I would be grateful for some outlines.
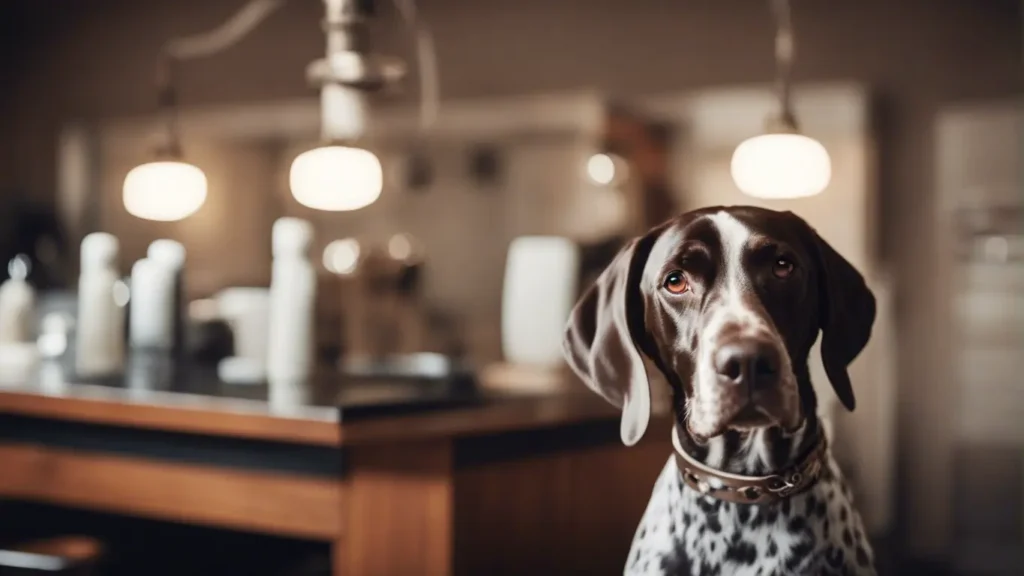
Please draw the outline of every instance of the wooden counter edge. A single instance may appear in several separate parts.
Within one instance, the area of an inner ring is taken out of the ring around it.
[[[436,438],[481,435],[511,431],[558,427],[590,421],[618,419],[618,411],[599,397],[586,393],[561,393],[549,396],[526,396],[506,399],[483,405],[448,409],[409,415],[383,416],[348,423],[273,415],[171,405],[139,404],[114,400],[51,396],[15,391],[0,391],[0,414],[6,414],[110,426],[131,427],[163,431],[331,447],[379,443],[395,443]]]
[[[341,432],[337,422],[274,416],[270,415],[152,404],[137,404],[110,400],[49,396],[13,391],[0,391],[0,413],[101,425],[144,428],[154,430],[332,447],[341,445]]]

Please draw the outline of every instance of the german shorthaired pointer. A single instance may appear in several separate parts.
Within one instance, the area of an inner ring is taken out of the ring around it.
[[[868,342],[875,315],[875,301],[862,276],[803,220],[792,213],[749,207],[714,207],[686,213],[653,229],[624,248],[574,308],[566,330],[565,351],[571,367],[589,387],[622,410],[621,437],[630,446],[642,438],[649,421],[651,395],[644,357],[663,373],[672,390],[676,424],[673,434],[675,453],[660,474],[626,560],[625,574],[740,575],[875,575],[874,557],[850,493],[828,449],[806,361],[821,330],[821,356],[830,382],[842,403],[852,411],[855,402],[847,367]]]

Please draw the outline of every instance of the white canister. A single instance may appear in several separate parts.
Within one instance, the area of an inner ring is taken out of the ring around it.
[[[231,287],[220,291],[215,298],[217,305],[217,315],[228,323],[232,331],[234,343],[234,356],[255,360],[265,363],[267,355],[270,290],[266,288],[250,287]]]
[[[176,241],[168,239],[158,239],[151,243],[147,251],[147,259],[163,265],[172,272],[173,300],[171,305],[172,311],[172,348],[176,354],[183,354],[184,348],[186,318],[185,299],[185,274],[186,252],[184,245]]]
[[[266,381],[267,348],[269,335],[268,329],[270,290],[265,288],[245,287],[233,287],[222,290],[216,297],[218,316],[227,322],[231,329],[234,343],[233,356],[222,359],[218,366],[218,376],[222,381],[234,383],[261,383]]]
[[[132,269],[129,323],[129,341],[132,349],[150,349],[170,351],[175,344],[175,277],[175,271],[164,264],[149,258],[143,258],[136,262]]]
[[[181,243],[167,239],[159,239],[152,242],[148,248],[147,253],[147,258],[162,264],[176,272],[180,272],[184,268],[186,257],[186,252],[185,248]]]
[[[556,368],[563,363],[562,342],[566,323],[576,299],[579,269],[579,250],[575,243],[566,238],[553,236],[523,236],[512,240],[507,257],[502,298],[501,327],[502,351],[507,363]]]

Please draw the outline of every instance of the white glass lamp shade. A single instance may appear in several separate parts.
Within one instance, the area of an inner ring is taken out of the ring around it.
[[[207,196],[207,179],[202,170],[192,164],[176,161],[158,161],[140,165],[132,169],[126,176],[123,187],[123,203],[129,213],[139,218],[158,221],[174,221],[181,220],[195,213],[204,203]]]
[[[324,146],[304,152],[293,160],[290,172],[290,185],[293,196],[300,204],[313,209],[328,211],[349,211],[361,209],[375,202],[381,196],[383,177],[381,163],[373,153],[364,149],[341,146]]]
[[[831,179],[831,161],[828,152],[820,142],[804,135],[791,133],[772,133],[753,137],[744,141],[735,149],[731,162],[731,173],[735,183],[742,192],[753,197],[765,199],[783,199],[813,196],[824,191]]]

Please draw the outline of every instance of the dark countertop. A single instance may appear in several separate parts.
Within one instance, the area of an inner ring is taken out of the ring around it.
[[[567,381],[561,393],[535,393],[481,392],[446,398],[444,392],[410,400],[409,384],[402,381],[341,386],[337,378],[315,380],[306,398],[271,402],[265,385],[226,384],[207,374],[181,375],[163,387],[144,382],[130,383],[123,378],[104,382],[69,382],[56,369],[48,371],[45,366],[38,374],[14,383],[0,383],[0,414],[142,429],[334,447],[359,443],[396,442],[442,436],[473,436],[508,431],[564,426],[587,421],[617,419],[618,411],[577,383]]]

